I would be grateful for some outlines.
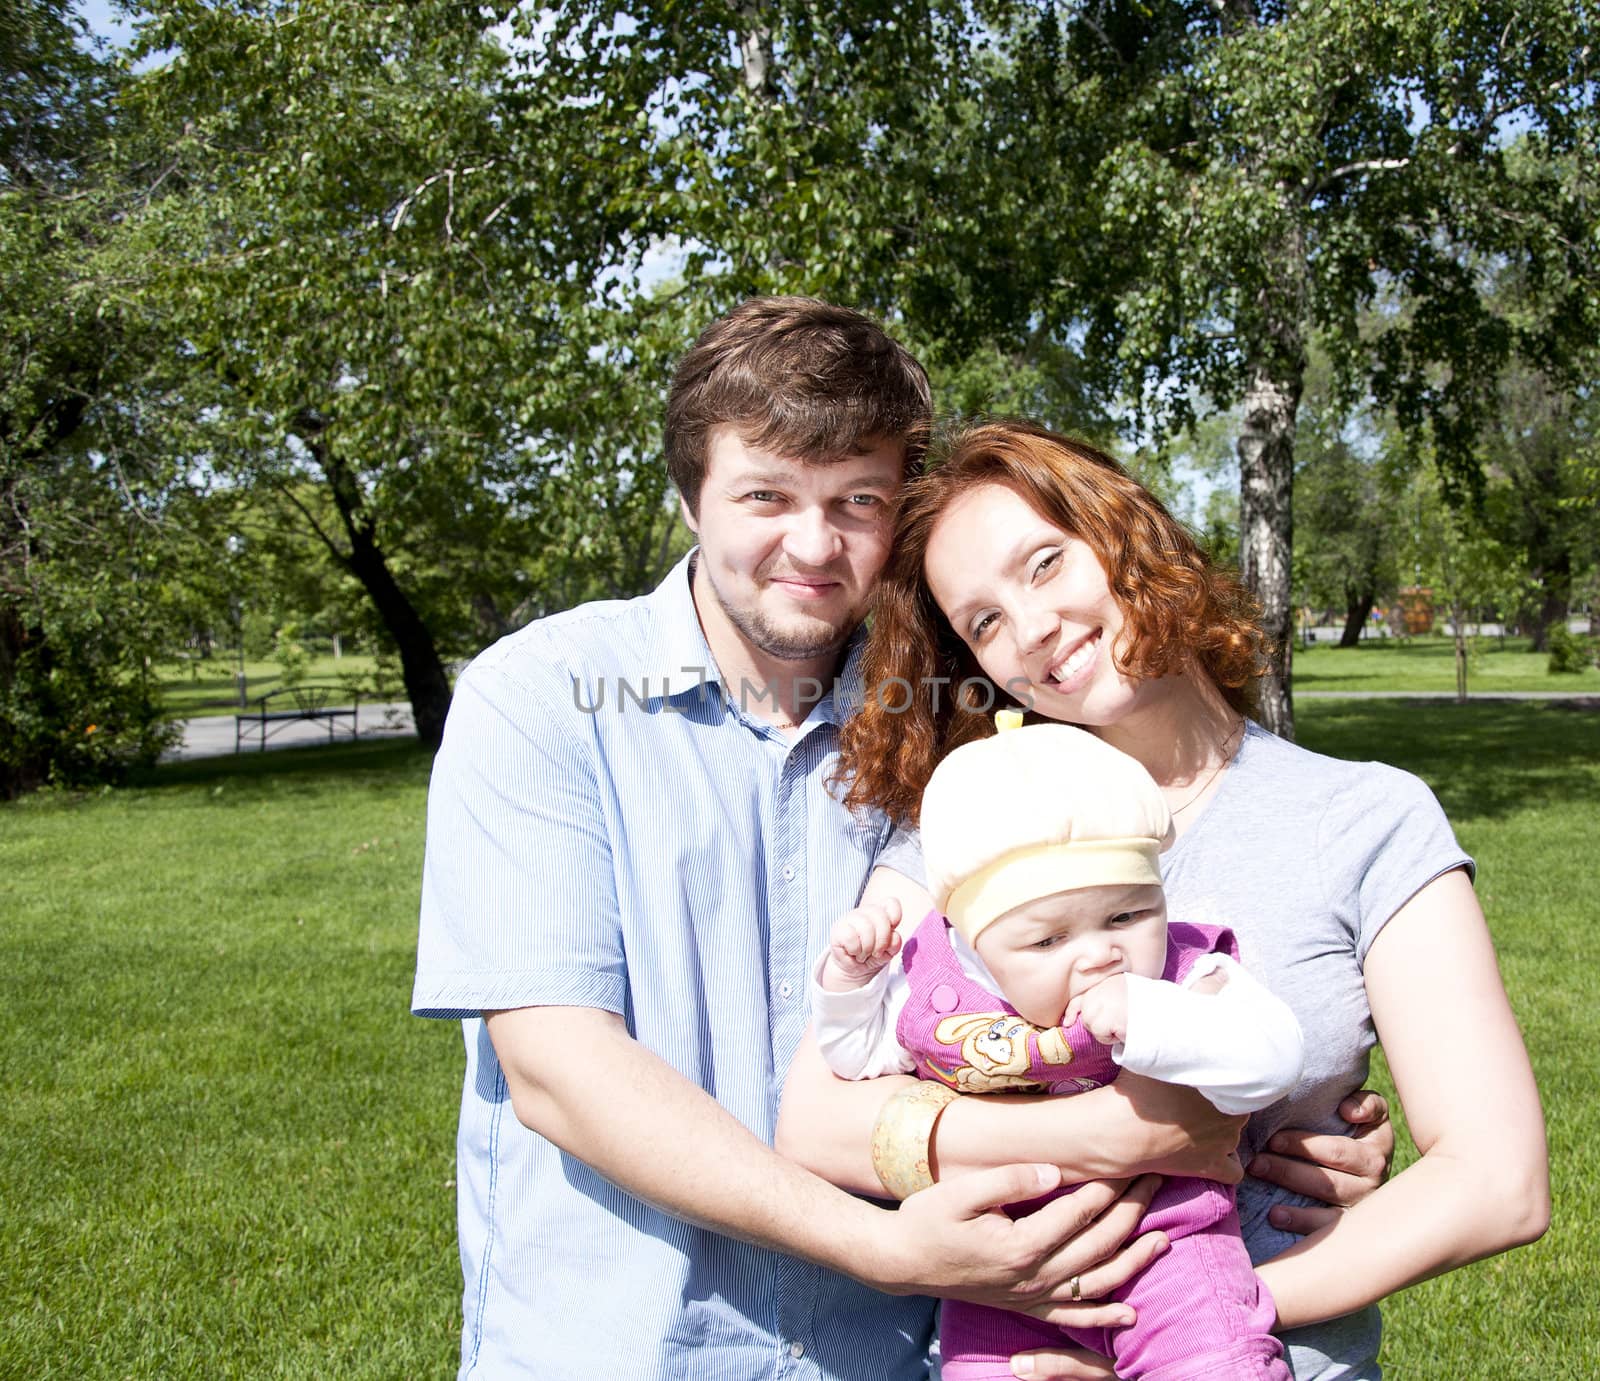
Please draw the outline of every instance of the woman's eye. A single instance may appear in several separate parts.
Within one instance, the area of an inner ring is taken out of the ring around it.
[[[969,641],[975,642],[981,639],[992,626],[997,616],[991,613],[984,615],[973,623],[969,637]]]
[[[1059,549],[1048,553],[1039,560],[1034,567],[1033,574],[1035,579],[1046,573],[1052,566],[1058,562],[1061,553]]]

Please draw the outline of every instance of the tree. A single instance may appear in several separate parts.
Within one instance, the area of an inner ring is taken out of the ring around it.
[[[1326,360],[1314,354],[1297,421],[1295,589],[1299,602],[1342,608],[1344,616],[1340,647],[1356,646],[1374,608],[1398,587],[1398,550],[1401,543],[1405,470],[1391,420],[1367,408],[1352,413],[1329,393]]]
[[[102,167],[116,71],[91,47],[70,5],[36,0],[0,14],[0,347],[0,796],[11,797],[50,780],[72,785],[114,777],[131,762],[153,760],[168,738],[147,669],[180,619],[162,576],[176,548],[171,467],[135,446],[139,419],[107,404],[108,394],[138,353],[115,314],[102,310],[93,263],[121,204],[121,190]]]
[[[1435,604],[1446,608],[1452,627],[1458,702],[1466,703],[1471,648],[1467,631],[1468,622],[1479,622],[1485,610],[1501,618],[1525,600],[1533,584],[1520,553],[1497,542],[1467,508],[1452,503],[1440,476],[1429,467],[1414,475],[1405,504],[1410,521],[1400,558],[1420,583],[1432,588]]]
[[[616,474],[605,520],[654,523],[663,504],[644,467],[630,398],[658,381],[653,334],[634,316],[631,338],[613,320],[622,310],[596,288],[601,270],[623,257],[634,225],[632,150],[643,138],[625,93],[599,113],[572,100],[573,55],[547,41],[523,76],[488,31],[512,6],[466,10],[445,0],[353,6],[331,0],[207,5],[171,0],[151,5],[136,50],[157,63],[130,83],[123,156],[147,188],[147,206],[125,226],[123,304],[184,368],[180,397],[165,432],[200,484],[269,496],[360,583],[397,651],[421,739],[437,744],[450,694],[444,659],[476,643],[482,609],[516,606],[545,504],[597,464]]]
[[[1551,628],[1565,625],[1570,609],[1575,575],[1600,559],[1600,508],[1585,491],[1584,465],[1596,454],[1596,406],[1591,390],[1576,394],[1558,390],[1542,372],[1514,365],[1501,376],[1497,411],[1480,442],[1490,483],[1483,500],[1483,521],[1501,544],[1519,552],[1538,591],[1523,620],[1535,651],[1545,651]]]
[[[1594,336],[1600,304],[1593,259],[1595,118],[1591,68],[1595,19],[1589,4],[1361,3],[1343,0],[1312,7],[1236,0],[1148,5],[1023,3],[984,5],[985,28],[958,32],[967,54],[935,69],[961,89],[918,150],[886,135],[867,152],[880,180],[910,164],[925,195],[887,232],[897,267],[886,281],[915,323],[958,342],[1030,331],[1077,343],[1104,396],[1134,400],[1137,426],[1178,430],[1199,405],[1240,408],[1242,566],[1282,657],[1263,710],[1268,726],[1289,733],[1293,455],[1311,333],[1324,335],[1343,394],[1392,407],[1407,434],[1429,442],[1456,489],[1474,485],[1474,449],[1500,367],[1515,354],[1564,363]],[[1515,262],[1564,304],[1543,335],[1522,332],[1492,309],[1478,265]],[[1375,310],[1382,329],[1363,329]]]

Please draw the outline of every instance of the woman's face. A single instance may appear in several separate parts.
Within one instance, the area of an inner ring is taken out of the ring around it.
[[[1122,612],[1109,591],[1106,574],[1090,546],[1043,518],[1013,490],[997,483],[969,490],[943,513],[932,530],[923,566],[930,591],[958,635],[968,644],[986,675],[1018,700],[1052,719],[1089,726],[1113,725],[1141,699],[1141,682],[1122,675],[1112,657],[1125,628]]]

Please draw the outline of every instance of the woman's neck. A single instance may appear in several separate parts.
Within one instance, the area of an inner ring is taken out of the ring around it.
[[[1147,682],[1145,703],[1114,724],[1096,727],[1097,735],[1139,761],[1169,796],[1169,804],[1177,811],[1186,798],[1185,792],[1197,787],[1204,791],[1237,749],[1243,726],[1243,717],[1231,707],[1211,679],[1198,671]]]

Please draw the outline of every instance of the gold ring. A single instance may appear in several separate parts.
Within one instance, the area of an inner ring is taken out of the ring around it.
[[[1075,1274],[1070,1279],[1070,1297],[1072,1301],[1078,1301],[1082,1298],[1080,1284],[1080,1276]]]

